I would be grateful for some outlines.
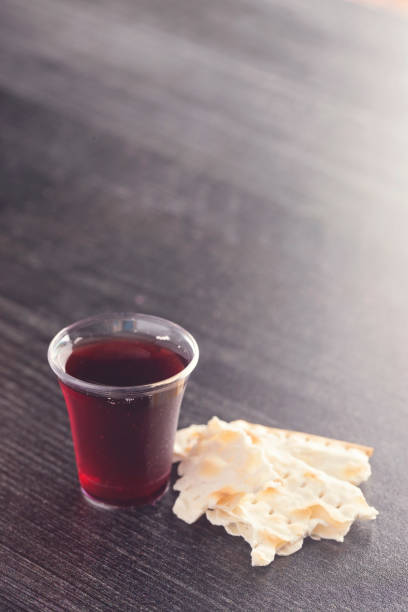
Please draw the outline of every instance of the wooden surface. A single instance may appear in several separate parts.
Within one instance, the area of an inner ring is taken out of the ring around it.
[[[408,19],[402,15],[338,0],[137,0],[35,0],[1,0],[0,9],[0,151],[1,164],[0,307],[0,606],[1,610],[286,611],[349,610],[407,610],[407,598],[408,266]],[[189,527],[170,512],[177,494],[172,491],[156,507],[116,512],[100,512],[85,504],[78,489],[69,425],[62,397],[45,358],[48,341],[61,327],[85,316],[110,310],[141,311],[171,318],[190,329],[200,343],[201,359],[185,396],[180,424],[202,423],[215,414],[227,420],[238,418],[374,445],[373,476],[363,488],[369,502],[381,511],[376,522],[354,525],[344,543],[307,541],[302,550],[289,557],[278,557],[270,567],[251,569],[247,544],[202,520]]]

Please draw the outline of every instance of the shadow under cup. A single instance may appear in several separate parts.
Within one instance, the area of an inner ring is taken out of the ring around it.
[[[197,343],[191,334],[176,324],[161,318],[148,315],[126,313],[96,316],[76,323],[60,331],[49,344],[48,357],[51,368],[58,377],[69,414],[79,479],[85,498],[102,507],[140,505],[156,501],[167,489],[170,475],[174,442],[181,402],[189,376],[197,364],[199,353]],[[173,374],[152,382],[127,386],[126,369],[129,365],[129,355],[136,350],[143,353],[144,346],[150,350],[152,368],[159,359],[173,359]],[[114,347],[120,377],[124,378],[120,385],[105,384],[75,375],[67,367],[75,356],[80,367],[86,368],[86,358],[106,359],[106,352],[112,351]],[[175,359],[180,364],[174,369]]]

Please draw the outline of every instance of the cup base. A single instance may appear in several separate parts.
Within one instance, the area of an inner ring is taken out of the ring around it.
[[[169,480],[155,492],[145,498],[140,498],[118,502],[108,502],[97,498],[88,493],[82,486],[81,491],[86,502],[92,506],[104,510],[113,510],[134,507],[139,507],[149,505],[153,505],[161,499],[169,490]]]

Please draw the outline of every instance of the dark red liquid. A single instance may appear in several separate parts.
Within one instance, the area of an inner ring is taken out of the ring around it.
[[[61,382],[70,418],[80,483],[85,491],[94,498],[107,503],[121,505],[144,503],[157,497],[166,487],[170,473],[174,440],[180,405],[184,390],[184,381],[179,381],[171,387],[142,396],[129,394],[119,398],[112,392],[112,397],[104,397],[75,390]],[[186,367],[187,360],[168,348],[143,340],[128,337],[103,339],[75,346],[66,363],[66,372],[77,379],[102,385],[126,387],[148,384],[170,378]]]

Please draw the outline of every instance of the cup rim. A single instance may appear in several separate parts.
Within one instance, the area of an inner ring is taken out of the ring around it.
[[[49,365],[60,381],[72,388],[88,393],[98,395],[128,395],[152,393],[173,385],[180,380],[188,377],[195,368],[197,364],[199,356],[199,347],[193,335],[180,325],[162,317],[142,313],[130,312],[110,312],[96,315],[79,320],[61,329],[52,339],[48,347],[47,356]],[[62,368],[58,364],[54,357],[55,352],[58,344],[64,336],[72,331],[90,323],[115,318],[119,318],[142,319],[146,321],[155,321],[177,329],[183,336],[185,341],[189,344],[193,352],[193,356],[190,362],[179,372],[171,377],[149,384],[129,386],[113,386],[87,382],[69,374]]]

